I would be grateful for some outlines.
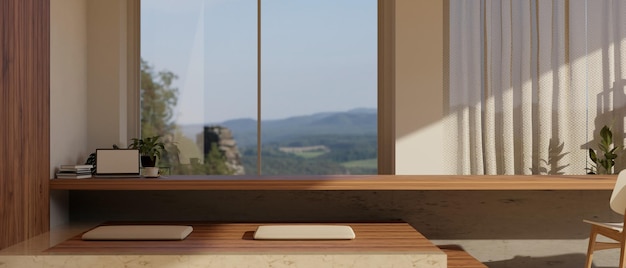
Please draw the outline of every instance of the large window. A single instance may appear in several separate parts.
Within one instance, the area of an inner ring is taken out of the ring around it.
[[[166,143],[168,151],[158,165],[170,169],[171,174],[290,175],[353,174],[377,174],[377,127],[378,13],[376,0],[266,1],[246,0],[219,1],[199,0],[180,1],[172,0],[141,2],[141,137],[160,135]]]

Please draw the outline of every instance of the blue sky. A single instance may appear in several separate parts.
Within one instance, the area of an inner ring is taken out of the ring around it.
[[[262,4],[261,40],[262,54],[262,119],[276,119],[319,112],[341,111],[362,107],[376,107],[377,71],[377,0],[265,0]],[[174,84],[179,88],[179,104],[176,111],[178,124],[219,122],[237,118],[256,118],[257,104],[257,0],[143,0],[142,5],[142,58],[159,70],[171,70],[180,77]]]

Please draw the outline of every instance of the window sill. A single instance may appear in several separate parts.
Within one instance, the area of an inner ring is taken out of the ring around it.
[[[82,179],[50,179],[50,190],[57,190],[612,190],[617,176],[613,175],[490,175],[480,176],[458,175],[332,175],[330,176],[170,176],[158,178],[110,178],[102,179],[98,178]]]

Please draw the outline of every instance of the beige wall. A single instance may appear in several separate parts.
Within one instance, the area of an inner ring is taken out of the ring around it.
[[[127,116],[126,89],[126,1],[122,0],[51,0],[51,84],[50,88],[51,116],[51,166],[50,177],[54,176],[55,169],[62,164],[84,163],[89,154],[97,148],[110,147],[114,144],[125,146],[127,142],[126,127]],[[51,196],[51,205],[50,227],[68,222],[67,192],[52,191]]]
[[[64,164],[82,163],[89,153],[87,149],[87,50],[87,33],[86,0],[50,0],[50,7],[50,56],[50,153],[51,168],[50,177],[54,176],[54,171],[59,165]],[[51,196],[50,209],[50,216],[51,228],[67,221],[67,192],[53,192]]]
[[[396,44],[395,48],[396,58],[396,82],[395,102],[396,140],[396,174],[443,174],[443,154],[442,145],[444,141],[443,128],[443,17],[443,1],[437,0],[424,1],[404,0],[396,0]]]
[[[109,148],[114,144],[124,146],[129,142],[126,134],[127,110],[127,74],[126,61],[127,57],[126,26],[127,19],[126,10],[126,0],[108,0],[104,1],[94,0],[87,0],[88,29],[87,40],[89,45],[87,50],[88,66],[87,82],[88,88],[87,102],[88,106],[88,148],[93,151],[97,148]]]

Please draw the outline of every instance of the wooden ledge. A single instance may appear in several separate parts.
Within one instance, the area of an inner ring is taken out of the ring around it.
[[[617,175],[494,175],[476,176],[454,175],[334,175],[330,176],[172,176],[157,178],[122,178],[58,179],[51,179],[50,184],[50,190],[612,190],[614,186]]]

